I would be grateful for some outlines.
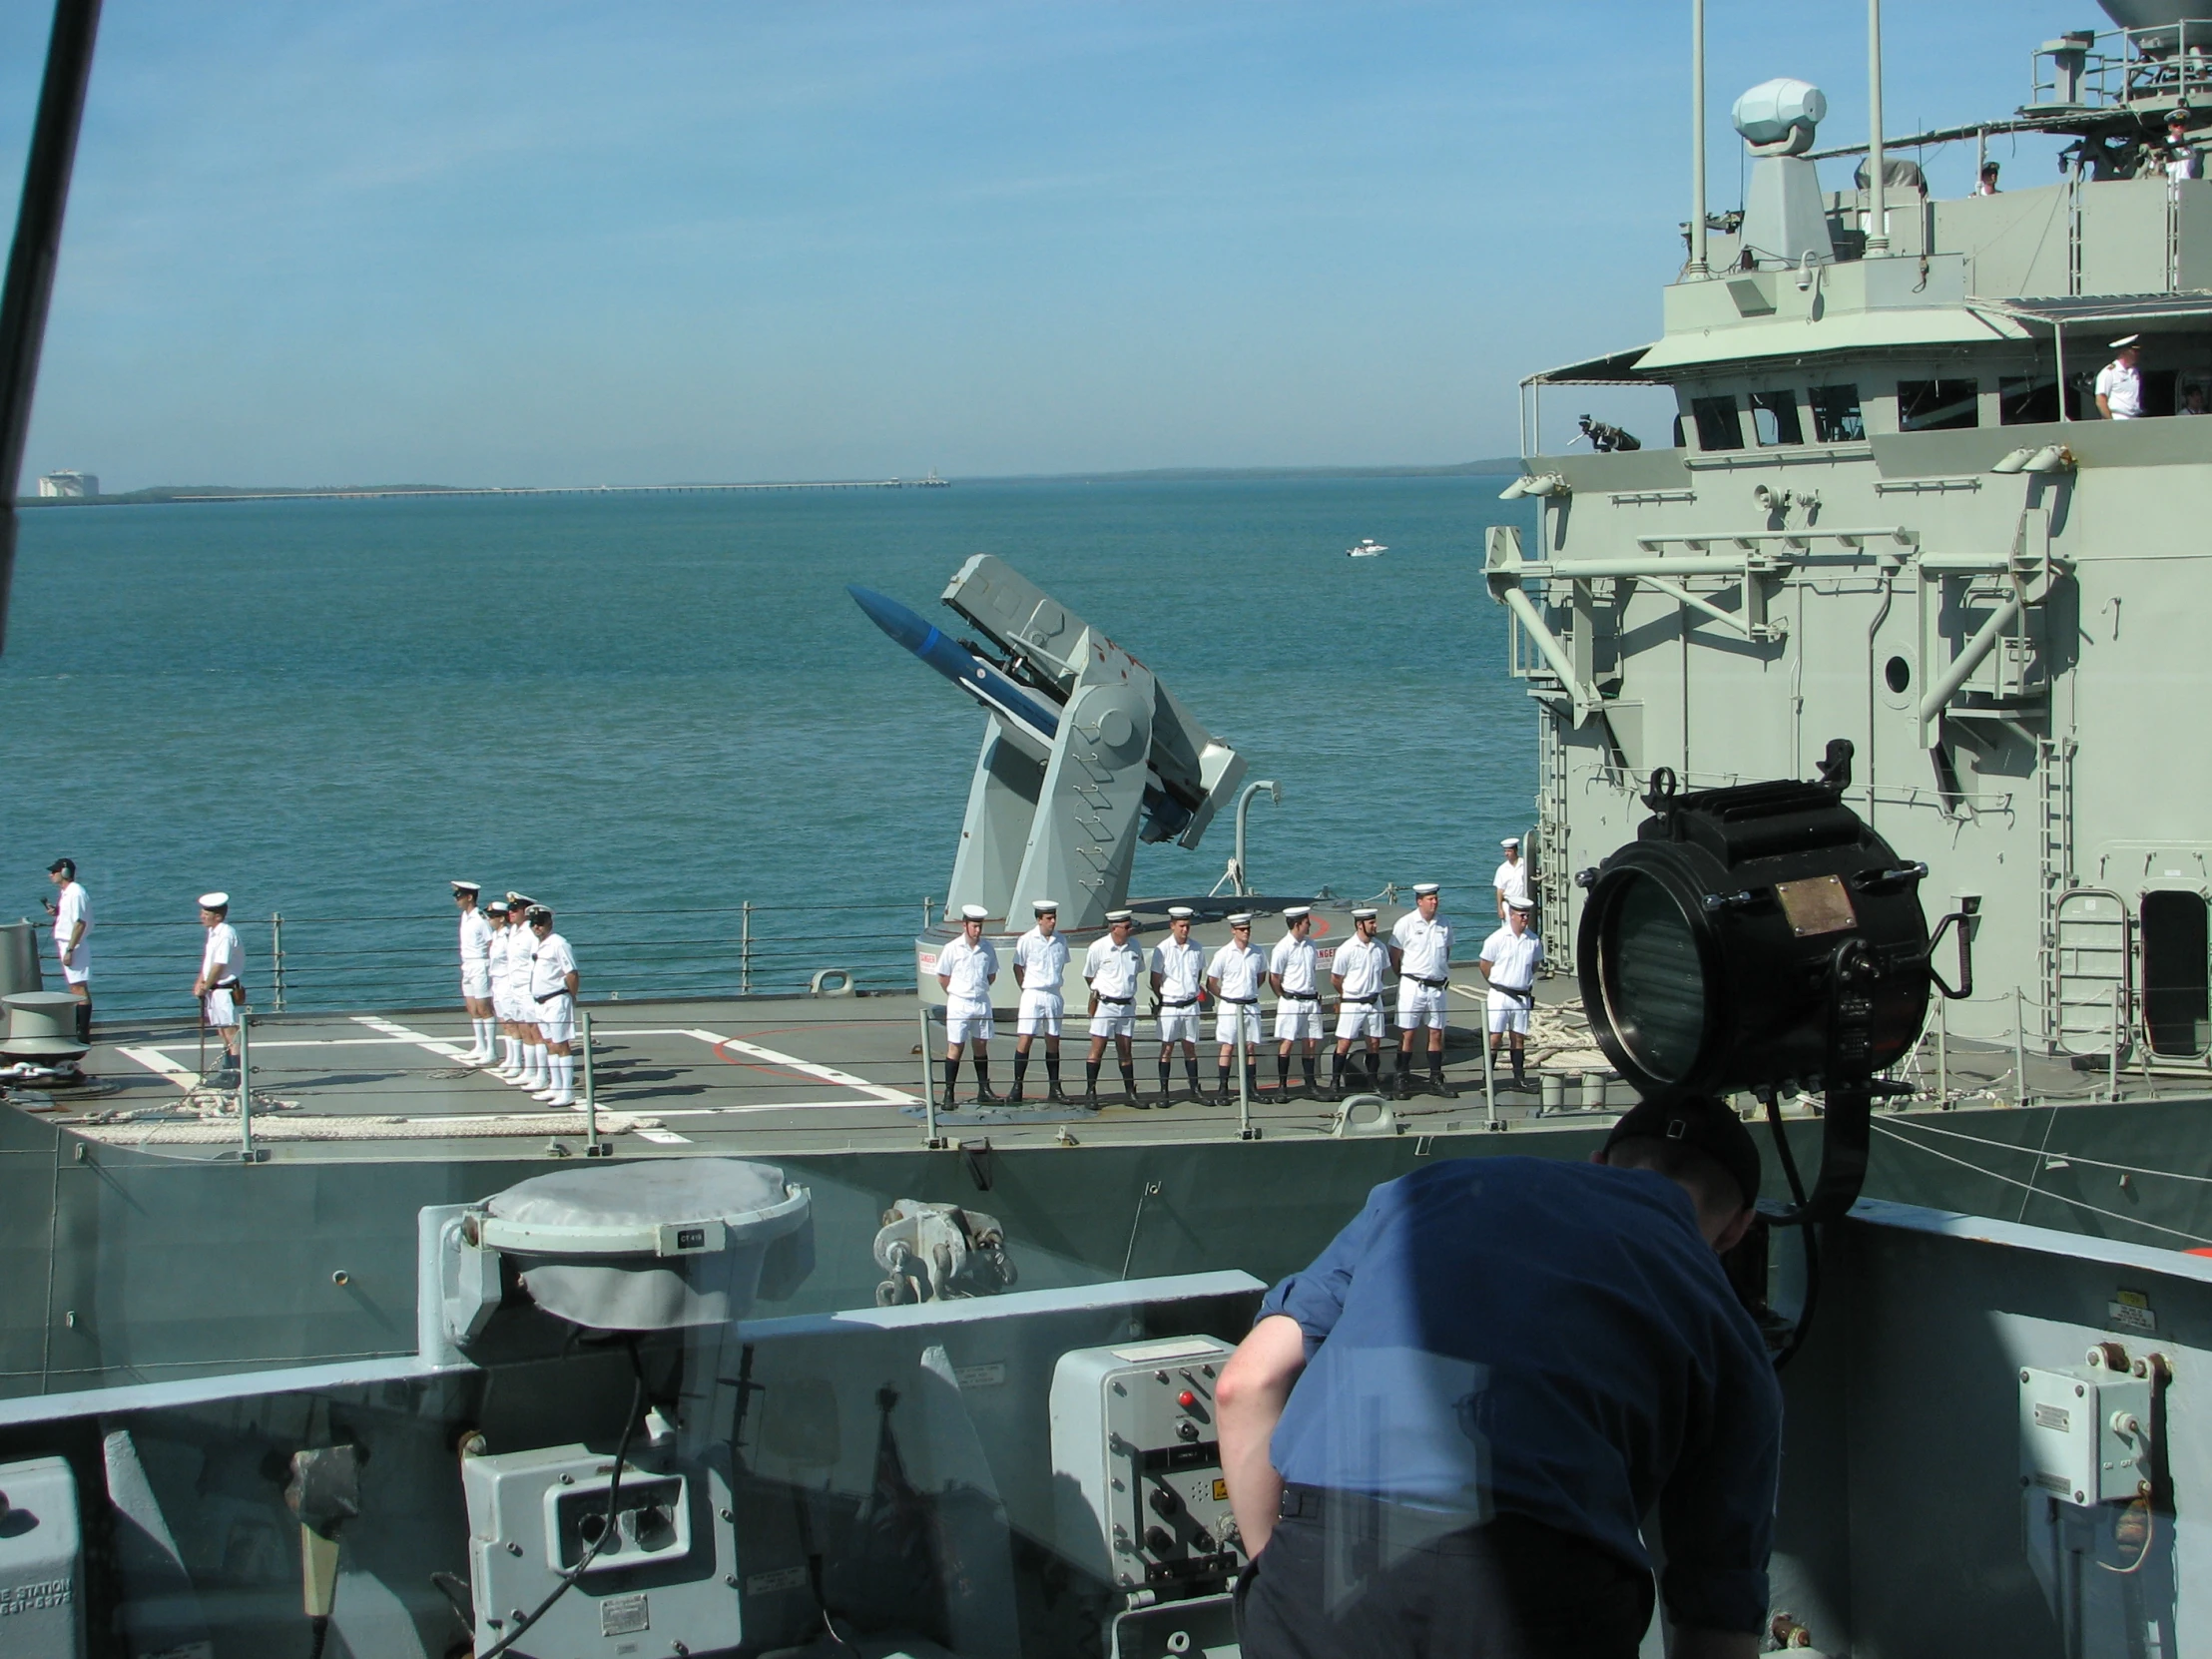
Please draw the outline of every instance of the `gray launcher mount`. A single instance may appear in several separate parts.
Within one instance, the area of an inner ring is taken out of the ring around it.
[[[1005,653],[1006,671],[1058,703],[1059,720],[1047,747],[1032,732],[992,712],[976,765],[947,902],[948,914],[975,903],[1011,928],[1026,925],[1032,899],[1056,898],[1063,928],[1102,928],[1106,911],[1125,904],[1137,842],[1173,840],[1192,848],[1245,777],[1246,760],[1211,735],[1143,664],[993,555],[976,555],[962,565],[941,598]]]

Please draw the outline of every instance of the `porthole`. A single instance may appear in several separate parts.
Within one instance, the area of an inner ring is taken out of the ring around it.
[[[1902,655],[1893,655],[1884,667],[1884,679],[1891,693],[1902,696],[1909,690],[1912,682],[1912,671],[1910,663]]]

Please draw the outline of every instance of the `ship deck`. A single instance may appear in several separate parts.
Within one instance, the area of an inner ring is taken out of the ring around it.
[[[877,995],[607,1003],[593,1007],[593,1080],[598,1132],[624,1155],[781,1154],[921,1149],[928,1141],[921,1048],[942,1042],[914,995]],[[585,1149],[588,1122],[582,1109],[553,1111],[459,1058],[470,1038],[459,1010],[257,1016],[251,1035],[255,1144],[268,1159],[449,1158]],[[1289,1099],[1274,1090],[1273,1042],[1262,1049],[1250,1112],[1190,1100],[1178,1059],[1173,1100],[1158,1103],[1157,1042],[1137,1042],[1138,1105],[1127,1104],[1111,1053],[1102,1071],[1099,1112],[1045,1103],[1041,1046],[1029,1070],[1027,1106],[937,1111],[939,1145],[987,1137],[994,1146],[1235,1140],[1248,1122],[1260,1139],[1327,1138],[1337,1131],[1338,1107],[1303,1095],[1295,1062]],[[241,1143],[236,1097],[201,1088],[202,1034],[190,1023],[106,1028],[84,1062],[89,1088],[15,1093],[16,1104],[102,1144],[188,1158],[219,1156]],[[1497,1091],[1494,1114],[1484,1094],[1474,986],[1447,1043],[1447,1074],[1457,1098],[1423,1093],[1388,1105],[1396,1134],[1428,1135],[1571,1127],[1606,1122],[1629,1102],[1618,1080],[1603,1105],[1582,1107],[1581,1073],[1598,1069],[1572,1004],[1572,979],[1543,982],[1530,1076],[1564,1072],[1564,1103],[1545,1111],[1538,1092]],[[2017,1097],[2011,1050],[1949,1038],[1941,1068],[1945,1099],[1956,1105],[2002,1105]],[[2041,1104],[2109,1098],[2107,1072],[2028,1055],[2028,1093]],[[2131,1069],[2120,1073],[2122,1099],[2206,1093],[2203,1073],[2156,1076]],[[1904,1102],[1901,1112],[1936,1111],[1937,1064],[1927,1042],[1914,1067],[1927,1097]],[[1063,1085],[1080,1097],[1086,1040],[1073,1028],[1064,1042]],[[993,1045],[992,1085],[1003,1095],[1011,1084],[1012,1036],[1004,1029]],[[1211,1089],[1217,1076],[1212,1043],[1200,1044],[1200,1081]],[[961,1099],[972,1098],[972,1073],[963,1067]]]

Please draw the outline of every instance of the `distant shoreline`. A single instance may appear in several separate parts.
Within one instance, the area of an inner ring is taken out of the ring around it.
[[[17,506],[45,508],[119,505],[242,502],[267,500],[458,497],[938,488],[952,484],[1075,483],[1089,484],[1327,480],[1504,475],[1519,471],[1518,458],[1501,457],[1450,464],[1152,469],[978,476],[956,480],[934,475],[912,479],[670,483],[643,485],[479,486],[420,483],[344,486],[156,486],[128,492],[80,497],[19,496]]]

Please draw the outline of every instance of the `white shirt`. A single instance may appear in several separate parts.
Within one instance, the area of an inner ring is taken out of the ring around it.
[[[61,888],[56,906],[53,931],[58,955],[67,957],[69,942],[77,921],[84,921],[85,938],[80,944],[88,943],[93,924],[89,898],[82,884],[72,880]]]
[[[514,941],[514,929],[503,924],[492,930],[487,949],[487,954],[492,977],[497,982],[509,981],[512,971],[512,949]]]
[[[1416,909],[1400,917],[1391,930],[1391,944],[1401,952],[1400,971],[1403,977],[1434,981],[1447,979],[1452,936],[1452,927],[1439,917],[1433,921],[1425,920]]]
[[[234,927],[225,920],[208,928],[201,972],[202,982],[211,988],[226,980],[235,980],[242,954],[239,937]]]
[[[463,963],[488,962],[492,943],[493,931],[488,920],[481,911],[473,908],[461,914],[459,925],[459,946],[460,958]]]
[[[1241,947],[1233,940],[1217,950],[1208,967],[1208,978],[1218,981],[1220,995],[1225,999],[1243,1002],[1256,1001],[1267,971],[1268,959],[1257,947],[1247,944]]]
[[[2171,153],[2165,165],[2165,171],[2170,181],[2178,182],[2202,178],[2201,154],[2193,147],[2184,146]]]
[[[531,996],[550,998],[554,993],[566,991],[566,975],[575,970],[576,964],[568,942],[556,932],[551,932],[542,940],[533,940],[529,985]]]
[[[1311,939],[1287,933],[1274,946],[1269,958],[1269,972],[1281,978],[1283,996],[1290,998],[1312,997],[1316,990],[1316,947]]]
[[[1493,878],[1493,887],[1509,900],[1517,897],[1523,899],[1528,898],[1528,869],[1524,859],[1513,859],[1501,862]]]
[[[1144,950],[1132,937],[1117,945],[1109,933],[1093,941],[1087,949],[1083,974],[1098,996],[1133,1002],[1145,964]]]
[[[2115,359],[2100,370],[2095,383],[2095,394],[2105,399],[2112,419],[2140,418],[2141,412],[2142,387],[2140,372]]]
[[[979,939],[971,945],[963,935],[942,947],[937,958],[937,974],[949,981],[946,990],[948,1002],[975,1005],[988,1004],[990,982],[999,969],[995,948],[988,939]]]
[[[1532,987],[1536,966],[1544,959],[1540,937],[1532,929],[1515,936],[1507,925],[1490,934],[1481,948],[1480,960],[1488,965],[1485,976],[1494,988],[1525,991]]]
[[[1356,935],[1338,944],[1332,965],[1333,976],[1340,978],[1342,993],[1349,998],[1365,999],[1379,996],[1382,990],[1387,968],[1387,950],[1380,940],[1363,940]]]
[[[1061,995],[1070,949],[1065,936],[1056,930],[1049,937],[1033,926],[1019,938],[1014,949],[1013,960],[1022,977],[1024,991]]]
[[[1206,957],[1202,946],[1195,941],[1186,940],[1179,943],[1171,937],[1152,950],[1151,971],[1162,976],[1159,993],[1163,1003],[1190,1003],[1200,996],[1206,971]]]

